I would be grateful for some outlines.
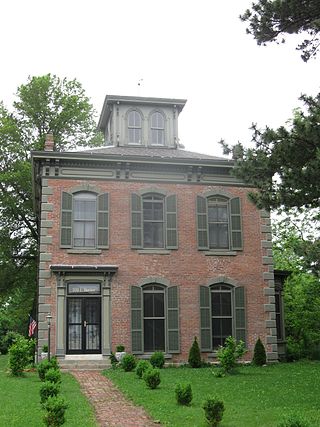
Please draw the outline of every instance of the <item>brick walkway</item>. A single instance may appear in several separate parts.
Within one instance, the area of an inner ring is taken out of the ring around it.
[[[94,407],[97,421],[100,426],[107,427],[159,427],[160,424],[153,422],[143,409],[143,408],[135,406],[123,396],[123,395],[113,384],[110,380],[97,371],[80,371],[74,370],[70,371],[80,384],[82,390]]]

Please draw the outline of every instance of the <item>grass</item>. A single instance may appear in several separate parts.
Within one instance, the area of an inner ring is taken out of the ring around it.
[[[26,372],[23,377],[14,377],[9,374],[7,370],[7,356],[0,356],[0,400],[1,404],[0,415],[0,426],[13,427],[23,427],[27,426],[34,427],[44,427],[42,419],[45,412],[41,409],[39,391],[41,384],[37,372]],[[94,411],[86,399],[82,394],[78,382],[70,374],[62,373],[61,395],[68,401],[69,406],[66,412],[66,427],[98,427],[94,415]]]
[[[120,390],[136,404],[143,406],[152,417],[166,426],[180,427],[205,427],[204,412],[201,406],[207,396],[216,396],[224,401],[225,409],[223,420],[219,426],[224,427],[276,427],[285,415],[296,413],[303,414],[313,426],[320,426],[320,395],[319,391],[320,375],[320,362],[300,362],[292,364],[281,364],[259,367],[248,366],[239,368],[236,374],[231,375],[221,378],[214,377],[212,373],[213,368],[192,369],[187,367],[181,368],[168,368],[161,370],[161,383],[158,389],[148,390],[143,380],[139,380],[134,372],[127,373],[120,370],[108,370],[103,373],[114,382]],[[192,383],[193,399],[190,407],[181,406],[177,405],[174,392],[175,386],[179,383]]]

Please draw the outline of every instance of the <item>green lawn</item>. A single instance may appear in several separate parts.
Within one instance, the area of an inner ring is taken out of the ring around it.
[[[166,368],[161,371],[161,383],[158,390],[148,390],[143,380],[139,380],[134,372],[126,373],[121,370],[108,370],[104,372],[135,404],[143,406],[155,420],[159,420],[163,425],[177,427],[205,427],[204,412],[201,408],[202,401],[209,395],[217,396],[223,400],[226,407],[221,427],[275,427],[282,419],[284,414],[298,412],[306,416],[313,426],[320,426],[320,362],[305,362],[291,364],[278,364],[260,368],[250,366],[238,368],[238,373],[222,378],[217,378],[212,375],[212,368],[193,369],[189,368]],[[191,382],[194,398],[190,407],[179,406],[176,404],[174,391],[175,385],[180,382],[184,383]]]
[[[21,378],[12,377],[7,371],[7,362],[8,358],[5,356],[0,356],[0,426],[13,427],[44,427],[42,420],[44,412],[41,408],[40,402],[39,391],[41,383],[36,372],[27,373]],[[62,374],[61,395],[69,402],[69,407],[66,412],[66,427],[97,427],[93,410],[87,400],[81,393],[78,383],[70,374]]]

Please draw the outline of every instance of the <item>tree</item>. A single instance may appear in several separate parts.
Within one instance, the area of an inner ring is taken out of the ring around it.
[[[221,141],[225,154],[232,152],[236,154],[236,174],[247,182],[252,184],[261,191],[251,194],[252,200],[256,202],[258,206],[273,209],[283,206],[287,208],[296,207],[303,207],[318,208],[320,199],[320,182],[318,178],[320,170],[320,93],[315,98],[304,96],[300,98],[305,103],[305,112],[301,109],[295,110],[293,118],[287,126],[282,126],[275,130],[268,127],[260,131],[255,124],[252,128],[253,132],[252,140],[255,144],[255,148],[246,149],[240,144],[230,147]]]
[[[29,77],[27,83],[18,88],[11,112],[0,101],[0,307],[7,307],[8,302],[18,307],[18,301],[25,303],[25,320],[34,300],[36,285],[36,267],[38,232],[36,218],[33,212],[30,155],[31,150],[40,150],[44,148],[45,137],[46,133],[54,133],[55,149],[59,151],[74,149],[79,146],[101,145],[103,139],[97,134],[94,118],[95,112],[80,83],[75,80],[61,79],[54,75],[48,74],[40,77]]]
[[[320,30],[320,4],[318,0],[260,0],[252,4],[251,9],[247,9],[240,17],[241,20],[248,23],[247,33],[253,35],[259,45],[265,45],[270,42],[285,42],[284,35],[306,33],[308,38],[304,39],[297,47],[296,49],[302,52],[301,57],[306,63],[312,57],[316,55],[320,44],[320,40],[318,35]]]
[[[284,289],[285,322],[288,354],[290,359],[297,359],[303,357],[314,357],[317,350],[320,344],[320,313],[319,309],[320,299],[320,288],[319,255],[314,259],[314,252],[305,251],[305,247],[313,247],[317,232],[310,220],[312,217],[312,212],[307,211],[302,214],[295,210],[288,215],[283,219],[275,221],[273,228],[274,241],[273,242],[273,253],[276,268],[283,270],[290,270],[291,274],[286,281]]]

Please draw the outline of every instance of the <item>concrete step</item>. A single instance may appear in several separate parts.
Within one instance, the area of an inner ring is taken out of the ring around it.
[[[87,359],[83,360],[75,359],[76,360],[70,359],[64,359],[60,358],[62,359],[58,359],[59,365],[61,370],[65,371],[76,370],[101,370],[109,368],[111,366],[109,358],[105,358],[100,360],[93,360]]]

